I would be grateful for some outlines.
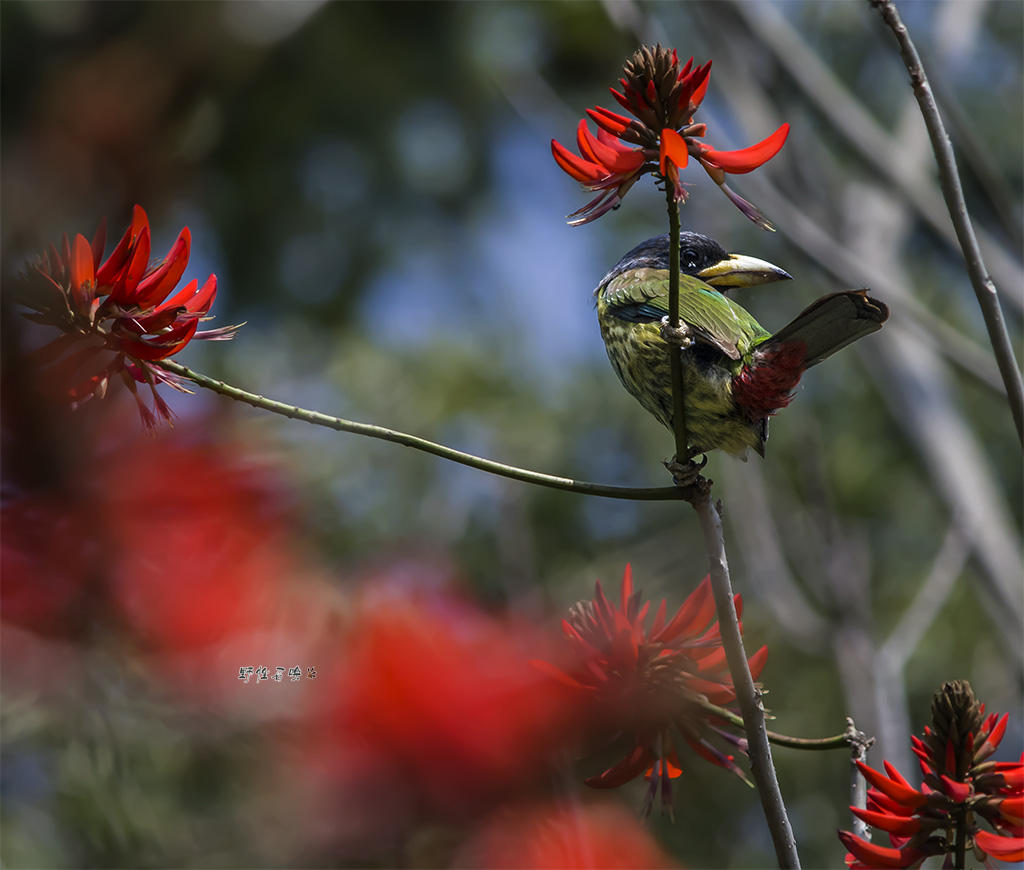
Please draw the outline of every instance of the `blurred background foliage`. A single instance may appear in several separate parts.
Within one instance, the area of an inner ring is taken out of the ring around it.
[[[606,90],[639,41],[658,41],[716,64],[701,114],[715,148],[744,147],[788,120],[793,132],[779,158],[733,185],[775,222],[776,234],[756,230],[692,167],[682,225],[786,268],[797,280],[736,297],[774,329],[823,292],[867,285],[893,309],[888,327],[809,374],[792,406],[773,422],[766,460],[712,456],[708,470],[723,501],[734,586],[745,595],[747,643],[772,651],[763,679],[777,730],[810,737],[841,732],[847,715],[880,740],[873,754],[911,771],[907,734],[925,725],[930,697],[944,679],[967,678],[991,710],[1021,710],[1021,451],[939,190],[929,144],[893,39],[866,2],[494,3],[28,3],[0,4],[2,150],[0,221],[5,278],[63,232],[91,234],[104,214],[116,238],[137,201],[148,210],[159,252],[188,224],[195,240],[187,278],[218,274],[217,324],[247,321],[234,343],[188,348],[181,361],[228,382],[300,406],[406,431],[501,461],[569,477],[623,485],[664,485],[671,438],[621,390],[606,361],[589,295],[607,269],[636,242],[666,230],[661,194],[640,184],[617,212],[581,229],[564,224],[585,196],[550,160],[549,139],[570,142],[585,107],[612,104]],[[383,443],[304,426],[203,395],[171,398],[182,420],[228,426],[285,469],[304,546],[340,586],[393,571],[451,572],[495,607],[546,608],[552,623],[600,577],[614,587],[627,561],[644,592],[677,606],[707,571],[695,517],[678,504],[616,502],[527,487]],[[235,787],[260,753],[245,735],[219,742],[203,727],[133,704],[130,684],[83,696],[68,717],[9,680],[5,695],[2,862],[8,866],[241,866],[345,862],[336,855],[295,848],[271,822],[273,802]],[[1023,5],[1012,0],[899,4],[937,91],[958,155],[969,203],[1013,336],[1022,334]],[[688,866],[768,866],[772,852],[755,793],[718,770],[695,763],[679,782],[675,823],[654,819],[657,838]],[[834,829],[847,826],[847,756],[775,752],[806,865],[835,866],[842,856]],[[1004,746],[1013,758],[1022,744],[1019,715]]]

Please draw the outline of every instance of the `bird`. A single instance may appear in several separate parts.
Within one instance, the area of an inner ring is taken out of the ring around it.
[[[769,333],[741,306],[725,294],[731,289],[792,279],[786,271],[763,260],[726,251],[718,242],[696,232],[681,232],[680,241],[679,330],[669,324],[669,236],[651,238],[632,249],[603,277],[595,292],[600,329],[611,364],[626,390],[663,425],[674,430],[670,353],[679,353],[682,364],[688,455],[666,463],[674,473],[690,459],[717,449],[745,460],[750,448],[764,458],[770,417],[789,404],[803,372],[849,344],[880,329],[889,316],[888,307],[862,289],[836,292],[819,298],[776,333]]]

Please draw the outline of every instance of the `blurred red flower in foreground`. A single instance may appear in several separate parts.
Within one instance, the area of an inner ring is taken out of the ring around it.
[[[390,804],[397,807],[408,794],[433,812],[458,817],[486,811],[490,801],[543,782],[551,758],[563,744],[577,707],[566,692],[529,666],[527,650],[536,652],[537,632],[492,618],[447,592],[419,600],[413,596],[356,609],[344,655],[340,685],[331,692],[339,703],[322,738],[334,747],[341,779],[351,781],[351,770],[376,783],[391,782]],[[323,766],[330,751],[318,748],[316,765]]]
[[[123,650],[143,654],[154,669],[165,672],[183,690],[223,702],[231,692],[245,691],[237,676],[240,666],[315,665],[312,647],[328,607],[295,543],[288,493],[271,466],[249,446],[236,440],[215,441],[191,426],[155,439],[125,429],[124,415],[116,415],[92,435],[76,429],[77,466],[61,487],[10,496],[0,512],[4,533],[0,541],[1,600],[4,624],[86,645],[123,643]],[[20,662],[5,659],[5,673],[16,674]],[[287,660],[275,657],[282,646],[290,650]]]
[[[635,747],[623,760],[605,772],[585,781],[594,788],[615,788],[643,773],[651,783],[642,809],[649,814],[660,784],[663,805],[671,807],[673,779],[682,773],[672,736],[677,732],[698,755],[745,778],[731,755],[724,755],[705,738],[713,732],[746,753],[746,741],[722,729],[726,723],[698,706],[700,699],[720,707],[732,703],[736,697],[727,666],[709,580],[705,579],[668,621],[665,600],[660,603],[649,632],[644,626],[650,603],[640,606],[641,592],[633,590],[631,568],[627,565],[623,578],[620,608],[611,604],[598,581],[594,600],[578,603],[561,625],[572,649],[570,660],[559,667],[538,660],[535,665],[565,684],[589,696],[596,717],[608,731],[634,734]],[[756,680],[767,661],[767,647],[763,647],[748,660]],[[741,595],[733,598],[738,616],[742,611]]]
[[[167,256],[157,263],[150,263],[151,237],[146,211],[136,204],[129,228],[107,260],[101,261],[106,239],[105,219],[91,243],[79,233],[71,243],[65,234],[60,251],[54,246],[40,258],[17,301],[33,310],[26,317],[61,330],[64,334],[30,355],[29,362],[47,367],[58,388],[75,404],[104,395],[112,378],[119,375],[135,398],[145,427],[152,430],[160,418],[169,422],[174,415],[155,389],[160,382],[187,393],[180,380],[152,363],[174,356],[194,338],[221,340],[233,338],[237,325],[198,332],[198,324],[207,317],[216,296],[216,277],[211,275],[201,288],[195,279],[172,296],[189,260],[191,237],[188,227],[183,229]],[[139,395],[136,384],[146,384],[152,393],[153,411]]]
[[[1024,861],[1024,756],[1017,762],[988,761],[1005,735],[1008,714],[984,716],[984,704],[978,704],[967,681],[946,682],[932,701],[932,726],[925,726],[923,739],[911,736],[924,778],[920,788],[915,788],[887,761],[884,774],[858,761],[858,766],[869,784],[867,809],[850,808],[864,822],[889,834],[890,847],[876,845],[843,830],[838,836],[849,851],[845,861],[852,868],[908,868],[918,866],[929,856],[945,855],[956,862],[942,866],[964,866],[963,855],[972,848],[979,861],[990,857],[1009,862]],[[983,818],[994,831],[981,830],[975,822]]]
[[[545,804],[524,808],[500,810],[457,854],[454,866],[502,870],[553,870],[557,868],[591,868],[595,870],[630,870],[634,868],[665,868],[677,866],[658,846],[648,831],[632,814],[620,807],[606,804],[585,805],[573,804]]]
[[[678,176],[692,155],[735,205],[762,228],[771,229],[771,225],[754,206],[733,192],[725,183],[725,174],[744,174],[766,163],[780,151],[788,135],[789,125],[784,123],[770,136],[756,145],[736,151],[719,151],[700,141],[706,133],[706,124],[693,124],[693,116],[703,100],[709,83],[711,61],[693,69],[693,57],[680,69],[677,51],[644,45],[625,65],[621,92],[611,87],[611,94],[634,118],[626,117],[597,106],[586,113],[598,128],[596,139],[582,119],[577,130],[578,156],[553,139],[552,153],[559,166],[589,191],[599,192],[596,198],[570,216],[570,226],[585,224],[616,208],[635,182],[650,171],[672,186],[677,201],[684,201],[687,194]]]

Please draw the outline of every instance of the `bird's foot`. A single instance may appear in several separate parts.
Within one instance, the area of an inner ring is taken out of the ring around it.
[[[708,460],[707,455],[703,453],[699,462],[692,458],[684,464],[677,461],[676,457],[664,462],[667,469],[673,476],[673,480],[676,485],[684,488],[694,485],[701,477],[700,473],[706,465]]]
[[[670,323],[668,315],[662,318],[660,326],[660,333],[663,339],[668,343],[683,349],[689,348],[692,344],[693,340],[690,328],[682,321],[678,326],[674,326]]]

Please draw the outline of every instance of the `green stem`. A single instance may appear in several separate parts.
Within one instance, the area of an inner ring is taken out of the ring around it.
[[[669,324],[676,329],[681,327],[679,307],[680,261],[680,228],[679,205],[675,198],[673,185],[666,179],[666,201],[669,219]],[[672,385],[674,430],[676,453],[676,462],[684,465],[689,461],[688,438],[685,413],[685,395],[682,368],[681,351],[677,346],[669,345],[669,357]]]
[[[795,749],[818,751],[837,749],[848,749],[850,745],[850,735],[848,731],[834,736],[823,738],[797,738],[766,730],[769,741],[773,744]],[[696,705],[705,712],[722,719],[739,728],[744,728],[744,723],[742,717],[725,708],[720,707],[705,700],[697,700]]]
[[[656,501],[685,499],[686,491],[676,486],[653,488],[641,488],[604,485],[554,476],[492,461],[414,436],[375,425],[350,421],[279,402],[251,393],[201,374],[177,363],[165,360],[155,363],[166,371],[190,381],[199,386],[230,398],[285,417],[336,430],[388,441],[429,453],[482,471],[536,485],[593,496],[629,500]]]
[[[956,832],[954,862],[954,867],[957,870],[965,870],[966,864],[966,847],[968,831],[968,826],[966,822],[966,808],[962,807],[953,816],[953,820],[956,827]]]

